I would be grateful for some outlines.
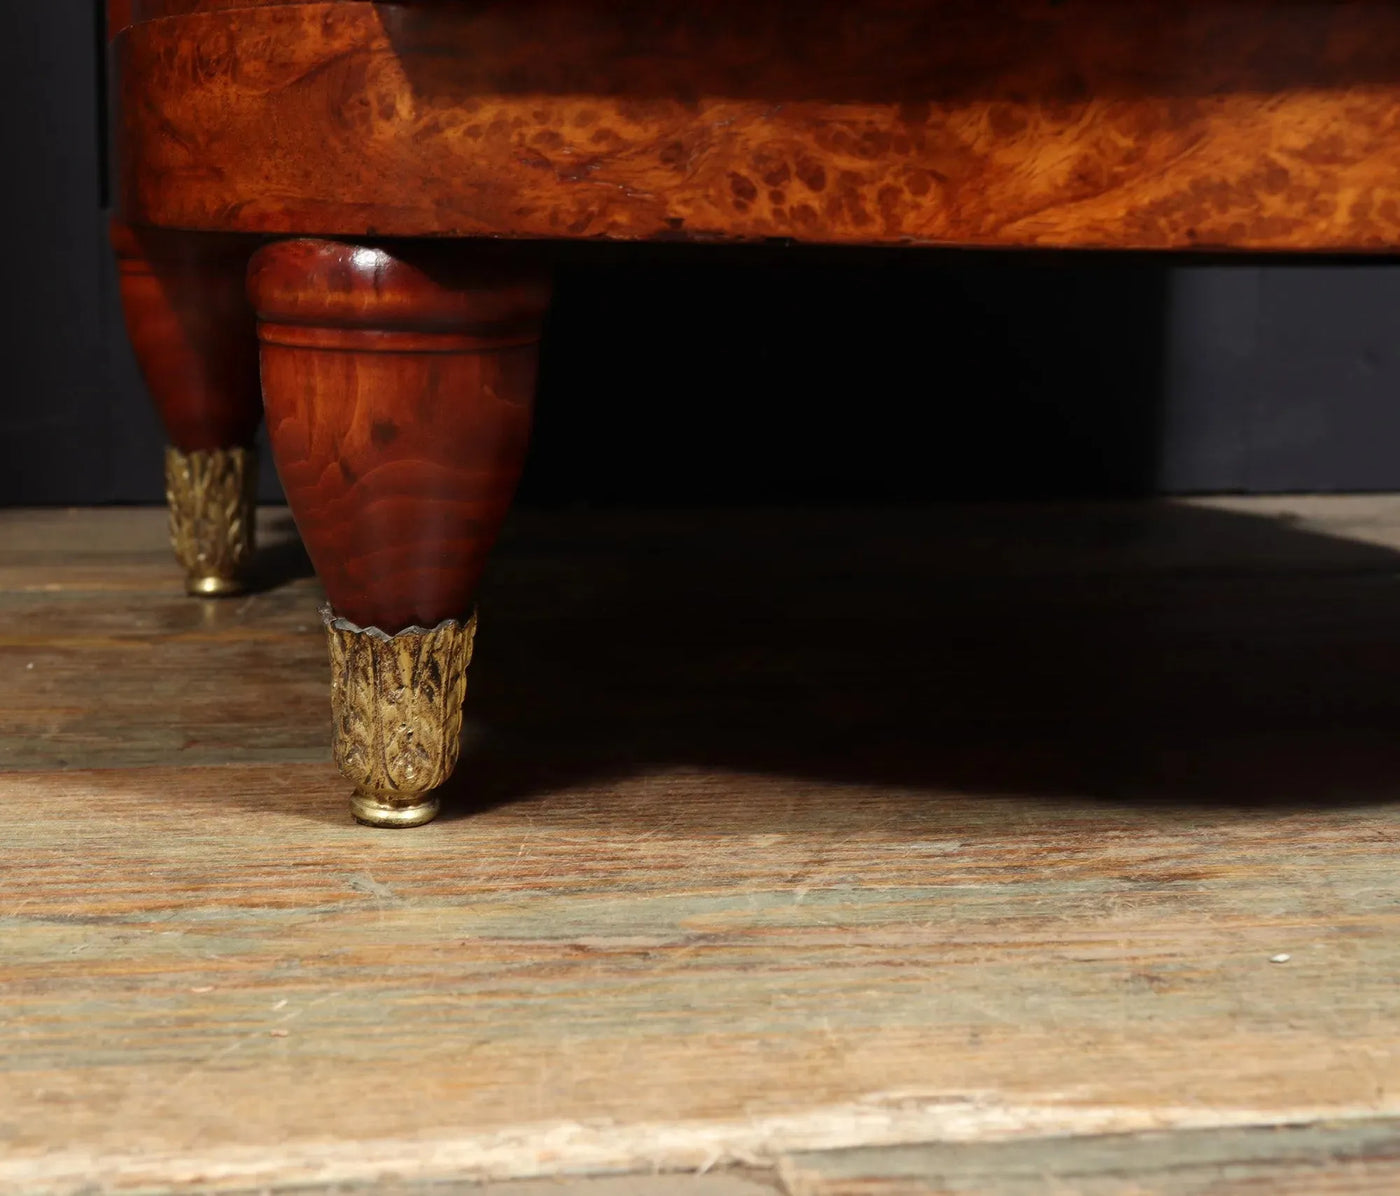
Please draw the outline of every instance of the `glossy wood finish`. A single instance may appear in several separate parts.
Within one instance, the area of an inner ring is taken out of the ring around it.
[[[107,36],[110,40],[132,23],[134,12],[133,0],[106,0],[105,11],[105,24]]]
[[[262,414],[254,317],[245,293],[244,279],[249,258],[260,242],[252,237],[129,227],[115,220],[109,228],[118,263],[120,292],[127,331],[144,378],[172,444],[184,453],[252,446]]]
[[[208,9],[135,25],[119,38],[123,203],[129,217],[158,224],[254,231],[602,238],[777,238],[846,243],[1372,250],[1400,245],[1400,8],[1390,0],[998,0],[813,0],[625,0],[486,0],[474,4],[325,2],[246,7],[168,0],[144,12]]]
[[[299,0],[106,0],[106,29],[110,40],[132,24],[166,17],[187,15],[193,13],[231,10],[295,3]]]
[[[529,440],[540,325],[550,295],[547,272],[488,251],[432,246],[371,247],[312,240],[275,243],[256,254],[249,271],[249,293],[258,312],[264,394],[273,455],[299,529],[335,612],[357,624],[394,631],[469,615],[477,582],[514,492]]]

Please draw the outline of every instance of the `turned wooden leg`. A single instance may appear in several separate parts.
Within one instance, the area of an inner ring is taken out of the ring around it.
[[[141,370],[169,437],[165,463],[172,546],[186,572],[187,588],[191,594],[214,596],[241,592],[254,545],[257,454],[253,444],[261,414],[254,319],[245,294],[246,267],[258,241],[248,237],[139,228],[113,221],[110,235],[118,259],[120,291],[127,329]]]
[[[433,790],[449,777],[457,761],[463,700],[475,629],[474,590],[513,496],[529,438],[540,326],[549,298],[548,275],[494,248],[423,242],[387,248],[298,239],[271,245],[257,252],[249,269],[249,294],[258,315],[264,401],[274,459],[309,555],[326,590],[336,760],[355,788],[351,810],[360,821],[381,826],[412,826],[431,820],[439,808]]]

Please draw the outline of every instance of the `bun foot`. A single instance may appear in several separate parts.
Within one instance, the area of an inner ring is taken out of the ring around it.
[[[393,635],[374,627],[363,628],[335,615],[328,606],[322,613],[327,632],[332,676],[334,755],[341,772],[355,787],[350,810],[359,823],[383,827],[412,827],[431,821],[440,810],[435,790],[451,777],[459,755],[463,705],[477,622],[475,614],[464,623],[449,619],[430,629],[411,627]]]

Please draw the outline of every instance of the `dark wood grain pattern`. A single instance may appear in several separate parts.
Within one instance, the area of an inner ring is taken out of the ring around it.
[[[258,312],[264,394],[273,453],[294,516],[335,612],[356,623],[392,632],[468,615],[478,578],[513,495],[527,447],[535,386],[539,328],[550,295],[546,272],[487,252],[446,252],[444,247],[365,247],[310,239],[272,244],[255,255],[249,273],[249,292]]]
[[[252,446],[262,414],[254,317],[245,293],[245,274],[249,257],[260,242],[250,237],[130,227],[114,220],[109,229],[119,268],[119,286],[126,326],[140,369],[172,444],[184,453]]]
[[[136,25],[119,38],[123,203],[130,219],[190,227],[292,232],[636,238],[789,238],[821,242],[1368,250],[1400,245],[1400,8],[1389,0],[1332,3],[1207,0],[882,0],[878,3],[729,0],[700,5],[673,0],[500,0],[461,4],[370,4],[348,0],[194,12]]]

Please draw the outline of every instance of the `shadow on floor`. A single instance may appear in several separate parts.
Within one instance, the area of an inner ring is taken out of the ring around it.
[[[313,577],[314,569],[289,512],[283,509],[263,512],[259,521],[259,544],[247,580],[248,591],[255,594],[266,592],[295,581]]]
[[[917,511],[752,512],[522,517],[502,545],[482,599],[483,623],[467,709],[481,732],[469,746],[445,804],[459,814],[581,783],[669,765],[764,773],[863,786],[1152,804],[1167,812],[1204,806],[1267,810],[1390,801],[1400,790],[1400,557],[1389,549],[1255,515],[1184,506],[936,507]]]

